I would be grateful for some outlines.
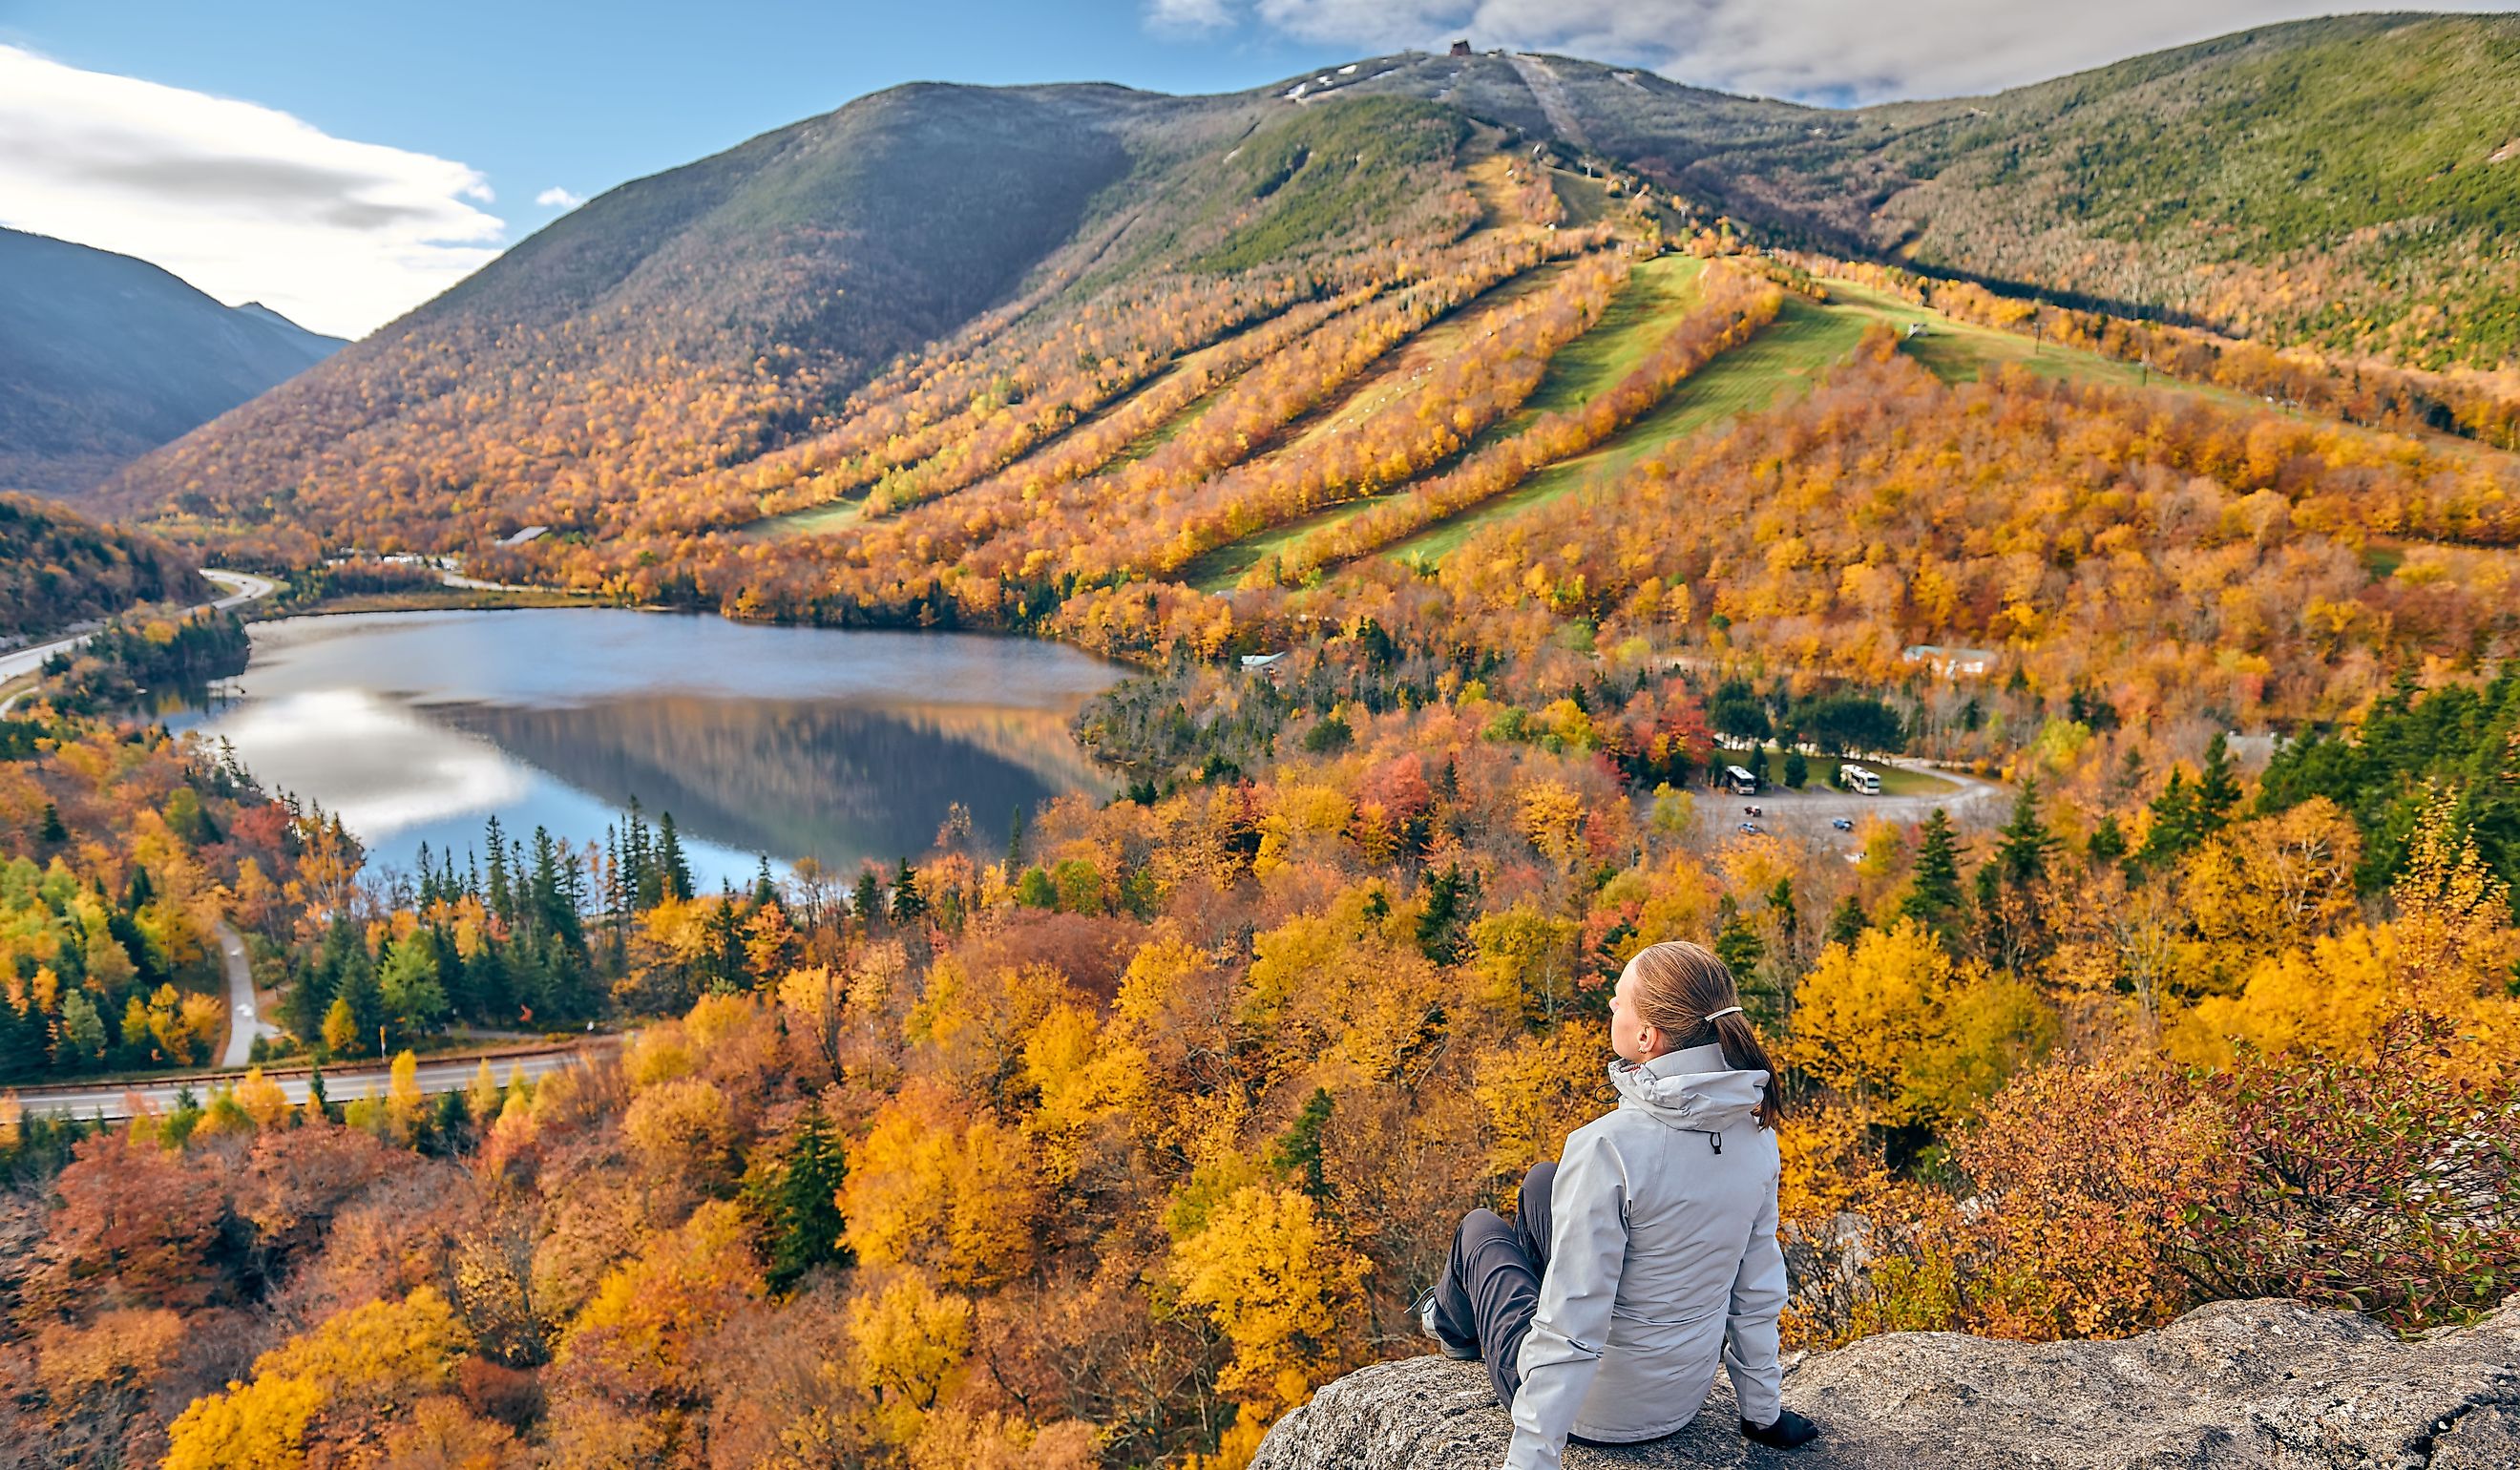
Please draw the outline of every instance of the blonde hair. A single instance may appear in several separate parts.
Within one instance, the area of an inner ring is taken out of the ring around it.
[[[1740,1002],[1736,982],[1722,959],[1703,946],[1682,940],[1649,945],[1630,959],[1629,968],[1636,974],[1635,1004],[1639,1018],[1662,1032],[1674,1048],[1720,1044],[1727,1065],[1735,1070],[1755,1070],[1767,1073],[1760,1115],[1763,1126],[1773,1126],[1781,1113],[1781,1099],[1775,1069]]]

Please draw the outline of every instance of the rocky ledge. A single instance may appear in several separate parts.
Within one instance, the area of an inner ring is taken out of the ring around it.
[[[2520,1296],[2474,1325],[2404,1341],[2364,1317],[2270,1299],[2199,1308],[2164,1329],[2128,1340],[2032,1345],[1931,1333],[1891,1334],[1803,1359],[1786,1376],[1784,1401],[1822,1427],[1821,1442],[1789,1455],[1743,1442],[1729,1390],[1722,1385],[1692,1426],[1662,1440],[1630,1447],[1569,1447],[1568,1470],[1701,1470],[1754,1466],[1800,1470],[1942,1470],[1946,1467],[2041,1467],[2045,1470],[2174,1470],[2174,1466],[2470,1470],[2520,1468]],[[1268,1435],[1252,1470],[1447,1470],[1501,1466],[1511,1430],[1479,1366],[1428,1357],[1372,1365],[1332,1382]]]

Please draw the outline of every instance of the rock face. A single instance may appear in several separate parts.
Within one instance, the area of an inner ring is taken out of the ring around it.
[[[1797,1470],[1944,1470],[1948,1467],[2041,1467],[2045,1470],[2172,1470],[2176,1467],[2431,1467],[2435,1470],[2509,1470],[2520,1465],[2520,1296],[2476,1324],[2406,1342],[2365,1318],[2271,1299],[2199,1308],[2163,1330],[2127,1340],[2035,1345],[1928,1333],[1892,1334],[1804,1359],[1785,1378],[1784,1402],[1822,1426],[1821,1442],[1789,1456],[1741,1440],[1729,1388],[1721,1386],[1692,1425],[1666,1439],[1630,1447],[1569,1447],[1568,1470],[1713,1470],[1717,1467],[1792,1466]],[[1479,1364],[1422,1358],[1372,1365],[1331,1383],[1269,1433],[1252,1470],[1447,1470],[1501,1466],[1511,1431]]]

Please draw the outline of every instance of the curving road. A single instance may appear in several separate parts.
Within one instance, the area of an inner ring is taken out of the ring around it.
[[[219,1065],[234,1070],[249,1065],[251,1042],[257,1035],[275,1039],[281,1035],[280,1029],[259,1019],[249,959],[242,937],[224,920],[216,928],[227,979],[229,1002],[229,1038]]]
[[[228,590],[227,596],[186,609],[185,615],[206,610],[222,610],[269,597],[280,590],[281,583],[257,575],[223,569],[204,569],[202,576]],[[36,672],[54,655],[81,646],[96,635],[92,630],[0,656],[0,685]],[[21,698],[32,691],[31,687],[0,699],[0,715],[4,715]]]
[[[139,1111],[171,1112],[179,1091],[189,1088],[198,1102],[206,1102],[213,1088],[234,1083],[234,1076],[203,1075],[139,1084],[93,1084],[22,1090],[14,1095],[26,1112],[121,1122]],[[619,1038],[607,1036],[576,1044],[489,1055],[493,1075],[503,1084],[518,1076],[532,1082],[586,1060],[619,1044]],[[326,1094],[333,1101],[384,1094],[389,1083],[389,1067],[370,1063],[324,1071]],[[419,1062],[417,1081],[424,1093],[459,1091],[471,1086],[482,1057],[477,1055]],[[310,1079],[304,1068],[267,1072],[294,1105],[304,1103]]]

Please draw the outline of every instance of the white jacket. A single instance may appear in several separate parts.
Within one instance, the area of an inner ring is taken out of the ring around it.
[[[1621,1103],[1569,1136],[1552,1187],[1551,1251],[1533,1321],[1521,1347],[1508,1470],[1554,1470],[1569,1433],[1603,1443],[1635,1442],[1670,1434],[1690,1422],[1711,1389],[1719,1356],[1730,1372],[1744,1420],[1772,1423],[1780,1411],[1778,1320],[1788,1290],[1776,1220],[1780,1158],[1774,1134],[1754,1120],[1767,1073],[1727,1069],[1720,1047],[1709,1045],[1609,1069]]]

